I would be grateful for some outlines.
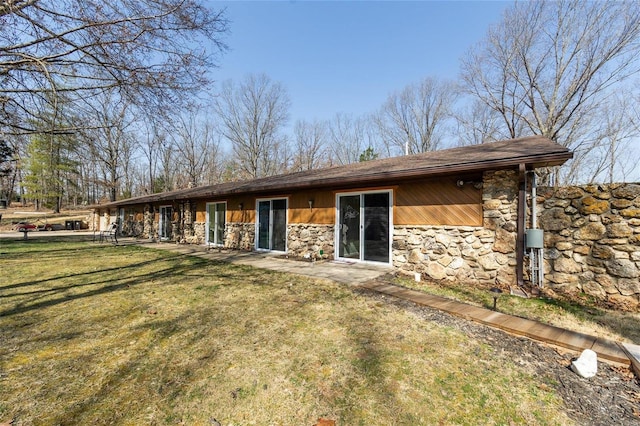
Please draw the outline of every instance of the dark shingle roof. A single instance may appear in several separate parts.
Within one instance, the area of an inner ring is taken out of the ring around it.
[[[258,194],[278,191],[326,188],[343,188],[387,183],[415,178],[459,174],[513,168],[523,163],[528,169],[561,165],[573,156],[568,149],[544,137],[534,136],[404,156],[326,168],[273,176],[248,181],[230,182],[209,186],[178,190],[117,201],[103,206],[131,205],[152,202],[212,198],[235,194]]]

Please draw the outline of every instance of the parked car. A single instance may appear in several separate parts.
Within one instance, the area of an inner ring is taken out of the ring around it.
[[[19,232],[32,231],[33,231],[37,230],[37,226],[34,224],[27,222],[18,222],[14,227],[15,230]]]
[[[28,222],[18,222],[14,227],[15,230],[19,232],[40,231],[50,231],[56,228],[51,224],[36,225]]]

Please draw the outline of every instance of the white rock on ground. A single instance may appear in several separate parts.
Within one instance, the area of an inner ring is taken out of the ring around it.
[[[597,372],[597,353],[590,349],[585,349],[577,360],[573,361],[571,365],[571,369],[577,374],[585,378],[590,378],[595,376]]]

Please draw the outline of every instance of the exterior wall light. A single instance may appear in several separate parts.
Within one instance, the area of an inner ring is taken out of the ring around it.
[[[310,210],[312,210],[314,201],[313,199],[309,199],[308,202]]]
[[[466,184],[474,185],[473,186],[474,188],[478,190],[482,188],[483,184],[482,181],[469,181],[457,180],[456,182],[456,186],[460,188],[461,188]]]
[[[244,206],[242,202],[240,203],[239,203],[238,207],[240,211],[242,211]]]

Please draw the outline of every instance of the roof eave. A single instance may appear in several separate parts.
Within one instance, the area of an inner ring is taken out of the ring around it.
[[[489,161],[483,161],[453,165],[449,165],[398,171],[387,171],[362,176],[352,179],[347,179],[339,177],[323,179],[317,179],[310,182],[302,182],[287,185],[286,190],[316,189],[331,186],[336,188],[343,187],[352,187],[359,184],[368,184],[394,180],[408,180],[427,177],[436,177],[449,175],[462,174],[492,170],[501,170],[514,168],[523,163],[529,170],[540,168],[558,166],[562,164],[573,157],[572,152],[564,151],[560,153],[542,156],[538,155],[516,159],[504,159]],[[240,189],[229,191],[225,194],[259,194],[274,191],[282,187],[272,187],[258,188],[248,191]]]
[[[179,190],[108,203],[103,205],[96,206],[96,208],[107,208],[150,203],[170,202],[203,199],[234,195],[253,195],[271,193],[284,190],[289,191],[332,187],[338,189],[384,183],[393,180],[399,181],[430,177],[435,177],[486,171],[491,170],[503,170],[517,167],[523,163],[528,170],[562,165],[574,156],[571,151],[565,149],[557,152],[490,160],[481,160],[448,165],[422,167],[409,170],[396,170],[366,173],[349,178],[343,176],[289,183],[285,186],[280,183],[276,183],[254,188],[247,188],[243,185],[227,190],[206,192],[202,194],[185,194],[183,190]]]

